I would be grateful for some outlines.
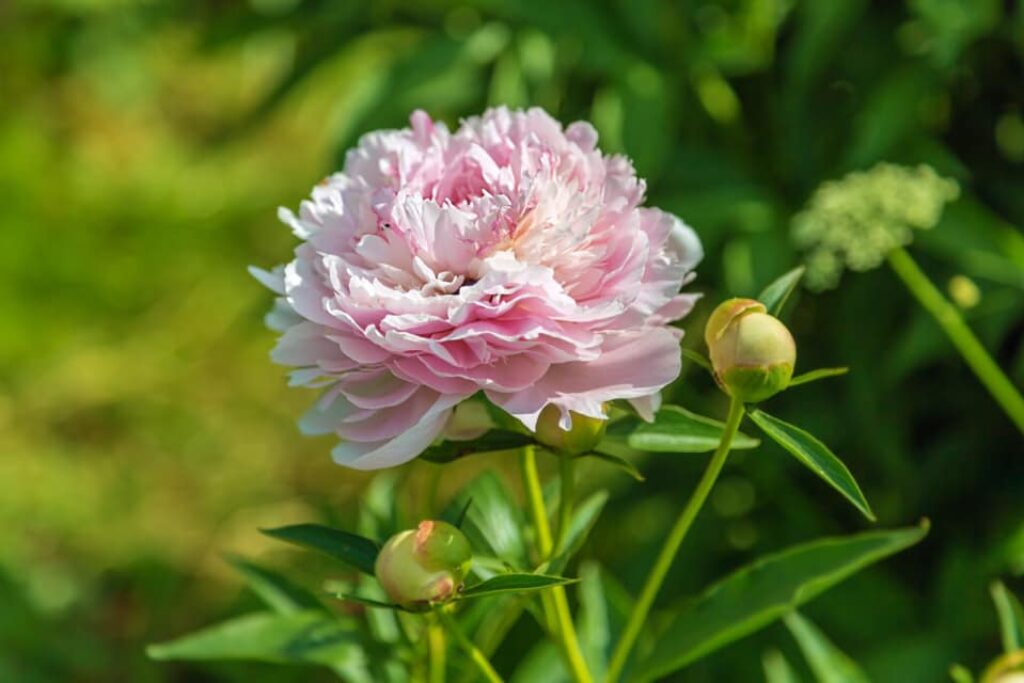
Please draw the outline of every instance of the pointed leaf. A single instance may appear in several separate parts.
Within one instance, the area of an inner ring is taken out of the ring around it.
[[[682,356],[690,360],[702,368],[710,372],[713,370],[710,362],[704,355],[697,351],[690,349],[684,348],[681,350]]]
[[[696,414],[678,406],[668,405],[658,411],[653,422],[648,423],[635,416],[628,416],[609,425],[606,440],[625,444],[631,448],[649,452],[686,453],[697,453],[713,451],[717,448],[725,425],[717,420]],[[748,449],[758,446],[760,441],[738,432],[732,443],[732,449]],[[606,451],[601,443],[597,450]]]
[[[750,418],[771,438],[845,497],[870,520],[874,521],[875,517],[859,486],[845,465],[817,438],[805,431],[759,410],[754,410],[749,413]]]
[[[468,500],[472,499],[472,504],[468,508],[461,529],[467,536],[475,552],[497,558],[515,567],[526,567],[526,548],[522,533],[525,526],[520,507],[515,503],[502,479],[491,471],[487,471],[461,490],[443,513],[444,517],[454,516],[466,506]]]
[[[766,679],[766,683],[800,683],[800,679],[783,655],[778,650],[770,650],[763,655],[762,659],[762,663]]]
[[[771,283],[759,294],[757,298],[772,316],[778,317],[789,297],[795,289],[804,273],[805,268],[800,266],[784,274]]]
[[[489,596],[504,593],[519,593],[540,590],[556,586],[574,583],[578,580],[563,577],[526,573],[510,573],[497,575],[478,584],[467,588],[459,595],[459,599],[466,599]]]
[[[1021,603],[1006,587],[1001,581],[996,581],[991,585],[990,590],[997,611],[1000,627],[1001,636],[1004,652],[1009,653],[1024,649],[1024,608]]]
[[[441,517],[442,521],[446,521],[456,527],[461,529],[464,523],[469,510],[472,504],[472,498],[466,498],[460,509],[450,506],[442,513]]]
[[[962,665],[958,664],[953,664],[949,670],[949,674],[954,683],[974,683],[974,677],[968,669]]]
[[[269,612],[253,613],[212,626],[169,642],[149,646],[146,651],[149,657],[159,660],[249,660],[278,663],[306,663],[336,666],[344,662],[354,662],[362,659],[362,649],[354,625],[319,611],[305,611],[286,615]]]
[[[616,468],[639,483],[645,481],[645,477],[635,465],[627,459],[620,456],[598,451],[592,451],[575,457],[583,458],[589,457],[606,463]]]
[[[565,537],[564,550],[557,557],[552,560],[546,570],[561,573],[570,560],[580,549],[584,544],[608,499],[608,493],[604,491],[598,491],[574,507],[568,530]]]
[[[379,548],[377,543],[369,539],[347,532],[317,524],[300,524],[271,529],[260,530],[265,534],[271,537],[304,547],[319,551],[343,562],[367,574],[372,575]]]
[[[531,436],[502,429],[493,429],[476,438],[468,440],[445,440],[426,449],[419,457],[426,460],[437,463],[447,463],[469,455],[491,452],[517,449],[529,444],[533,441]]]
[[[282,575],[253,563],[241,557],[227,557],[228,562],[243,575],[248,586],[265,604],[278,614],[290,614],[306,610],[324,610],[322,603],[311,593],[291,581]]]
[[[793,387],[823,379],[847,374],[849,371],[849,367],[835,367],[831,368],[821,368],[803,373],[792,378],[788,386]]]
[[[869,679],[853,660],[840,650],[813,624],[797,612],[793,612],[785,617],[785,624],[797,642],[805,658],[819,683],[870,683]]]
[[[402,611],[412,611],[395,603],[390,603],[360,595],[342,593],[338,593],[333,596],[340,600],[357,603],[368,607]]]
[[[638,676],[641,680],[650,680],[677,670],[726,645],[760,629],[867,566],[917,543],[927,534],[928,523],[915,527],[819,540],[797,546],[761,559],[737,571],[708,589],[693,601],[677,610],[666,631],[658,638],[650,656],[640,664]]]

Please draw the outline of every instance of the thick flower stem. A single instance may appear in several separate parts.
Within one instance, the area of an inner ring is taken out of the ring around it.
[[[438,609],[436,613],[442,623],[480,672],[484,679],[490,683],[503,683],[503,679],[494,669],[487,658],[465,635],[454,620],[442,609]]]
[[[930,313],[945,332],[972,370],[1020,431],[1024,433],[1024,399],[1019,391],[995,362],[967,325],[954,305],[950,303],[932,283],[905,249],[896,249],[888,255],[889,264],[926,311]]]
[[[567,595],[563,586],[557,586],[541,593],[541,599],[551,636],[558,639],[569,670],[576,683],[592,683],[592,679],[582,654],[570,611]],[[524,483],[530,511],[536,535],[537,551],[543,560],[550,559],[555,549],[552,538],[537,467],[535,450],[532,445],[524,448],[522,454],[522,466]],[[563,480],[563,497],[565,493]],[[571,500],[567,505],[571,507]]]
[[[646,621],[651,608],[679,549],[691,526],[713,487],[729,453],[732,441],[744,414],[744,405],[740,400],[732,399],[727,420],[720,442],[695,490],[671,530],[649,574],[611,659],[606,678],[607,683],[614,683],[621,676],[633,647]]]
[[[435,614],[428,614],[426,631],[428,648],[428,667],[429,675],[428,679],[430,683],[444,683],[446,679],[446,644],[444,631],[441,626],[439,619]]]

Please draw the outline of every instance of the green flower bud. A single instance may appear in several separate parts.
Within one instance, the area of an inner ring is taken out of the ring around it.
[[[561,413],[560,409],[554,405],[548,404],[539,415],[535,434],[538,441],[560,453],[575,455],[590,451],[600,442],[604,435],[607,424],[607,419],[590,417],[571,411],[572,426],[567,432],[559,424]]]
[[[420,523],[417,529],[403,531],[391,537],[379,553],[375,565],[375,575],[389,597],[396,603],[411,608],[426,608],[430,603],[448,600],[460,590],[471,565],[472,553],[468,540],[458,528],[445,522],[428,520]]]
[[[796,347],[792,335],[782,322],[767,313],[763,304],[754,300],[735,298],[724,302],[712,313],[705,330],[705,336],[715,374],[716,380],[726,393],[744,402],[758,402],[770,397],[787,387],[792,377],[796,358]]]

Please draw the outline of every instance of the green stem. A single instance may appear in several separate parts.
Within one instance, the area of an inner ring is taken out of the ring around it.
[[[524,487],[526,492],[527,501],[536,536],[536,545],[542,560],[548,557],[553,546],[536,460],[536,453],[534,445],[528,445],[523,448],[521,460]]]
[[[563,586],[557,586],[541,593],[541,598],[551,636],[558,639],[569,670],[576,683],[592,683],[592,679],[583,657],[569,607],[567,595]],[[538,554],[544,560],[551,557],[555,547],[552,538],[537,467],[535,448],[530,445],[523,448],[522,459],[523,479],[536,536]]]
[[[570,525],[575,492],[574,491],[575,478],[573,457],[567,454],[558,454],[560,470],[560,495],[557,532],[551,553],[552,558],[557,556],[563,552]]]
[[[458,644],[475,665],[485,679],[491,683],[503,683],[503,679],[494,669],[487,658],[465,635],[454,620],[442,609],[438,609],[436,613],[446,628],[452,635]]]
[[[995,362],[967,325],[954,305],[950,303],[932,283],[905,249],[898,248],[888,255],[889,264],[926,311],[933,316],[979,379],[1022,433],[1024,433],[1024,399],[1019,391]]]
[[[723,433],[720,442],[695,490],[671,530],[648,576],[614,652],[609,666],[606,681],[612,683],[619,679],[627,662],[632,649],[646,621],[651,608],[678,551],[687,533],[709,494],[727,458],[734,437],[744,414],[744,407],[741,401],[732,399]]]
[[[436,614],[428,614],[427,619],[427,632],[429,675],[429,683],[444,683],[446,679],[446,645],[444,632]]]

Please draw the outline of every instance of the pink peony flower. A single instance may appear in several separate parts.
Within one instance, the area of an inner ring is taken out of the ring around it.
[[[594,128],[580,121],[564,128],[541,109],[514,111],[498,108],[464,121],[454,134],[419,110],[411,116],[411,129],[368,133],[348,155],[344,169],[317,186],[297,216],[283,208],[278,215],[302,241],[290,263],[271,272],[253,269],[253,274],[280,296],[267,324],[283,333],[271,357],[278,363],[295,367],[290,384],[325,387],[323,397],[299,423],[305,434],[335,433],[343,440],[332,452],[337,463],[360,469],[383,468],[412,460],[442,433],[456,405],[479,391],[532,430],[546,405],[558,406],[563,428],[571,426],[569,411],[603,419],[602,402],[628,398],[648,419],[659,404],[659,390],[679,375],[681,331],[668,325],[688,313],[698,295],[678,293],[703,253],[695,233],[672,214],[642,206],[645,188],[626,157],[601,155]]]

